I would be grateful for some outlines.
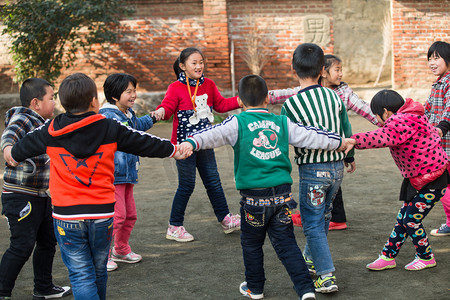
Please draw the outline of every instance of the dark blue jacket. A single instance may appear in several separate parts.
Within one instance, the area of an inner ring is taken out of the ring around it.
[[[114,161],[115,166],[114,177],[115,175],[114,185],[127,183],[136,184],[138,181],[139,157],[135,155],[126,153],[120,151],[116,151]],[[117,106],[109,103],[105,103],[98,112],[108,118],[114,119],[134,129],[141,131],[146,131],[154,125],[151,116],[147,115],[137,118],[134,111],[130,108],[127,113],[127,115],[120,111]]]

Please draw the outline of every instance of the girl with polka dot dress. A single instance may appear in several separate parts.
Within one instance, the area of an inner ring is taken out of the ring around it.
[[[426,233],[422,221],[444,194],[449,180],[449,174],[447,170],[448,158],[440,143],[440,139],[437,129],[428,123],[428,119],[424,114],[424,109],[423,105],[410,99],[404,100],[397,92],[390,90],[382,90],[375,95],[370,104],[372,112],[376,115],[377,119],[383,126],[376,130],[353,135],[349,141],[355,144],[356,149],[365,149],[389,147],[392,156],[404,179],[400,192],[400,199],[403,203],[397,216],[396,223],[378,259],[366,266],[371,270],[383,270],[397,267],[395,259],[407,237],[410,237],[416,250],[415,260],[405,266],[405,270],[420,270],[436,266],[436,262]]]
[[[169,86],[162,102],[153,113],[157,120],[168,120],[173,114],[173,128],[171,142],[175,144],[179,144],[192,134],[210,126],[214,119],[212,110],[222,113],[240,108],[237,97],[225,98],[221,95],[213,81],[203,76],[205,58],[198,48],[185,48],[173,65],[177,80]],[[188,202],[195,186],[196,172],[197,169],[205,187],[217,219],[221,224],[223,231],[227,234],[240,229],[240,216],[231,214],[222,188],[213,149],[196,151],[188,158],[176,163],[178,171],[178,188],[174,197],[166,238],[180,242],[188,242],[194,240],[193,236],[187,232],[183,225],[185,212]]]

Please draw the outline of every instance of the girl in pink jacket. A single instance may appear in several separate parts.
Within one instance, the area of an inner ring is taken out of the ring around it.
[[[353,135],[351,141],[355,143],[355,149],[365,149],[389,147],[393,158],[404,179],[400,192],[400,200],[404,202],[397,216],[397,221],[378,259],[366,266],[371,270],[383,270],[396,267],[395,258],[409,235],[416,249],[416,256],[414,260],[405,266],[405,270],[420,270],[436,266],[436,264],[422,221],[434,206],[441,198],[449,180],[449,174],[447,170],[448,158],[440,143],[440,139],[437,129],[429,124],[428,119],[424,114],[423,105],[410,99],[404,100],[397,92],[390,90],[382,90],[373,97],[370,106],[377,119],[383,126],[373,131]]]

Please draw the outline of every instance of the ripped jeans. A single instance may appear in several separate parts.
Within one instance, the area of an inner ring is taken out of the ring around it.
[[[301,216],[303,227],[303,231],[306,237],[306,242],[304,252],[305,257],[312,260],[318,276],[335,271],[327,239],[328,228],[331,217],[332,203],[342,182],[344,169],[343,161],[335,162],[315,163],[299,165],[299,199]]]

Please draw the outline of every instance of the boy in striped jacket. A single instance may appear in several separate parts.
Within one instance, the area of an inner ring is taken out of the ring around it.
[[[263,246],[266,234],[268,234],[276,252],[289,274],[300,300],[315,299],[314,286],[300,249],[296,243],[290,211],[297,206],[291,194],[292,179],[290,175],[292,167],[289,158],[289,144],[300,147],[333,151],[337,149],[343,150],[347,145],[338,134],[313,127],[292,122],[285,116],[280,116],[267,112],[268,90],[264,79],[256,75],[249,75],[241,79],[239,86],[239,101],[243,102],[244,112],[228,117],[223,123],[202,130],[192,135],[180,146],[182,152],[197,151],[201,149],[208,149],[229,144],[234,148],[234,169],[236,185],[241,195],[241,240],[245,269],[245,281],[241,284],[239,289],[242,294],[253,299],[262,299],[265,279],[263,264]]]
[[[327,235],[329,224],[331,217],[332,203],[343,179],[345,153],[332,150],[310,149],[295,147],[295,159],[299,169],[299,194],[300,210],[306,242],[304,252],[305,260],[311,272],[317,274],[317,278],[314,282],[316,292],[327,293],[339,291],[334,274],[335,269],[328,244]],[[351,126],[349,122],[347,112],[343,102],[333,90],[318,85],[319,78],[324,71],[324,52],[319,46],[309,43],[305,43],[298,46],[294,52],[292,62],[292,66],[297,74],[302,89],[295,95],[289,98],[283,105],[281,113],[285,115],[294,122],[298,122],[306,126],[313,126],[335,132],[342,136],[351,137]],[[354,165],[350,165],[349,173],[354,171]],[[353,150],[347,156],[353,157]]]

